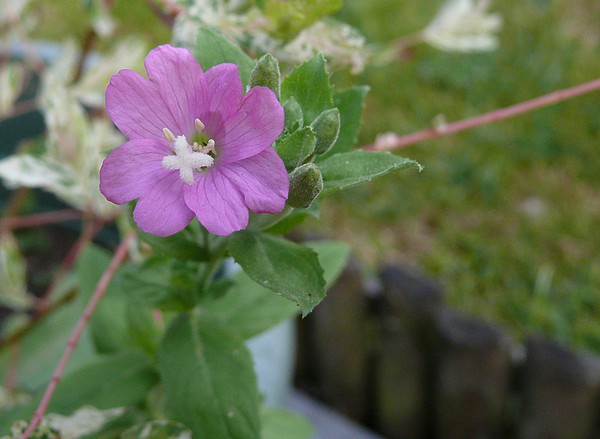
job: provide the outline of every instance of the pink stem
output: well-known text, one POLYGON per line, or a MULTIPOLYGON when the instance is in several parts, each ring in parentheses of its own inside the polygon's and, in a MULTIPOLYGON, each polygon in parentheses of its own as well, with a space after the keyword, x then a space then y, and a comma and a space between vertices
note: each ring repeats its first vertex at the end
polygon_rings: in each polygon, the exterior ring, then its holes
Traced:
POLYGON ((35 227, 48 224, 81 218, 82 212, 72 209, 65 209, 63 210, 53 211, 33 214, 25 216, 9 217, 0 220, 0 230, 27 228, 35 227))
POLYGON ((28 439, 39 424, 49 404, 51 399, 70 357, 78 343, 79 339, 94 311, 98 303, 103 296, 119 265, 123 262, 127 254, 129 245, 136 233, 132 231, 119 245, 108 267, 101 277, 91 298, 68 342, 67 347, 52 376, 49 384, 38 407, 35 412, 31 422, 21 439, 28 439))
POLYGON ((550 105, 593 91, 600 89, 600 78, 574 87, 556 91, 540 97, 481 115, 460 121, 436 127, 430 128, 404 136, 397 136, 391 140, 379 144, 367 145, 362 148, 366 150, 379 151, 390 150, 403 147, 426 140, 452 134, 478 126, 510 118, 535 109, 550 105))

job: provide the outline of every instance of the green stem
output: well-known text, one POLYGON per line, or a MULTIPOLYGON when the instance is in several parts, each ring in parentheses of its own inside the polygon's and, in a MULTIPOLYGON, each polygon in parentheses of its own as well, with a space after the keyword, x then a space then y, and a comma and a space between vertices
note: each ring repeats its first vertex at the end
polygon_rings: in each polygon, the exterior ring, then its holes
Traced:
MULTIPOLYGON (((223 258, 227 254, 229 238, 217 238, 216 242, 214 242, 210 253, 209 254, 209 259, 205 265, 203 274, 201 278, 201 283, 203 287, 202 291, 206 292, 212 283, 216 272, 223 262, 223 258)), ((207 236, 207 241, 206 245, 208 250, 209 242, 209 236, 207 236)))

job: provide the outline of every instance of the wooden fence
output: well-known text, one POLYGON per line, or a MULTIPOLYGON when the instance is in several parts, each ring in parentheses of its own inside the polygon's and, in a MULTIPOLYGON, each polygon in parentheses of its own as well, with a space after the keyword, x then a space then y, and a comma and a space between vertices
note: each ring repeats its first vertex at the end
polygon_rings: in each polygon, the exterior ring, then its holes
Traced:
POLYGON ((392 439, 600 439, 600 358, 589 353, 569 350, 550 340, 534 335, 519 345, 497 326, 457 312, 446 306, 441 286, 417 273, 390 264, 380 271, 380 289, 366 288, 358 262, 351 261, 341 278, 311 315, 300 323, 297 385, 341 412, 392 439))

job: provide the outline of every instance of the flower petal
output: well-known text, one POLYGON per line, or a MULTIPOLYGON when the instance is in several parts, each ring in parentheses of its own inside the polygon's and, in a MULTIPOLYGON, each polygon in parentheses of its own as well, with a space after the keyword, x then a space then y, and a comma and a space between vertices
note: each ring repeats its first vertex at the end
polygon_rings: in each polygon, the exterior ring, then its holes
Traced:
POLYGON ((222 132, 214 135, 219 155, 218 160, 225 163, 230 163, 247 158, 259 153, 272 145, 272 144, 281 133, 284 126, 284 112, 274 93, 266 87, 253 87, 244 97, 238 110, 222 122, 222 132))
POLYGON ((169 127, 174 133, 177 128, 178 134, 187 136, 193 133, 195 119, 204 107, 207 97, 207 83, 203 72, 198 62, 190 51, 184 48, 178 48, 168 45, 161 45, 150 51, 145 60, 145 66, 150 80, 155 83, 157 89, 167 104, 169 112, 173 115, 173 119, 179 123, 178 127, 173 128, 169 127))
POLYGON ((283 210, 288 196, 289 186, 289 177, 282 160, 273 148, 268 148, 258 154, 232 164, 222 166, 220 170, 238 189, 243 195, 245 204, 255 213, 277 213, 283 210))
POLYGON ((136 223, 143 231, 159 236, 169 236, 184 229, 194 217, 194 213, 187 207, 183 195, 183 186, 187 186, 180 178, 178 172, 170 171, 165 170, 159 179, 154 182, 154 186, 141 196, 133 212, 133 217, 136 223))
POLYGON ((192 133, 194 119, 205 99, 206 82, 199 64, 187 49, 180 49, 169 46, 159 46, 151 51, 146 58, 145 64, 150 81, 132 70, 122 70, 112 77, 106 92, 106 101, 107 111, 114 123, 129 139, 140 138, 163 138, 163 128, 168 128, 177 135, 188 135, 192 133))
POLYGON ((111 119, 123 134, 130 139, 143 138, 164 138, 162 129, 166 127, 174 127, 176 122, 168 111, 165 103, 153 84, 134 71, 128 70, 122 70, 112 76, 106 92, 106 109, 111 119))
MULTIPOLYGON (((206 125, 214 130, 219 125, 218 121, 213 121, 213 117, 218 117, 219 121, 227 118, 232 113, 237 110, 243 98, 243 86, 239 74, 238 65, 225 63, 214 66, 205 73, 207 85, 207 98, 205 106, 205 111, 202 115, 201 119, 206 125)), ((220 133, 211 131, 210 135, 216 136, 220 133)))
POLYGON ((242 229, 246 228, 249 218, 249 214, 242 195, 232 183, 218 169, 214 168, 197 178, 196 184, 184 186, 184 195, 187 206, 194 211, 200 222, 209 232, 218 235, 225 236, 242 229))
POLYGON ((108 200, 116 204, 124 204, 146 193, 164 173, 169 172, 162 168, 162 158, 172 153, 165 140, 147 139, 135 139, 125 143, 111 151, 104 161, 100 171, 100 191, 108 200))

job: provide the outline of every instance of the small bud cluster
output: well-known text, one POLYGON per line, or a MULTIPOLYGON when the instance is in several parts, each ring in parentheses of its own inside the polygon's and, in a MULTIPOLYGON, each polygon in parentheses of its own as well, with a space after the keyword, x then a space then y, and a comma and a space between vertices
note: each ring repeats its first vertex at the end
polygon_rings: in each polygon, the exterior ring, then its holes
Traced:
MULTIPOLYGON (((335 144, 339 135, 341 122, 339 109, 335 108, 328 109, 319 114, 310 125, 304 127, 304 115, 301 107, 295 98, 291 97, 283 105, 285 116, 285 126, 284 135, 276 142, 276 149, 281 156, 289 172, 290 183, 289 194, 287 202, 288 206, 299 208, 309 208, 323 190, 323 178, 317 165, 313 162, 316 157, 326 154, 335 144)), ((250 76, 250 87, 261 86, 269 87, 279 98, 280 92, 280 71, 278 61, 268 53, 258 61, 250 76)))

